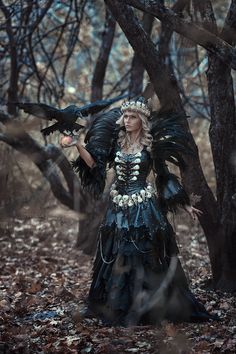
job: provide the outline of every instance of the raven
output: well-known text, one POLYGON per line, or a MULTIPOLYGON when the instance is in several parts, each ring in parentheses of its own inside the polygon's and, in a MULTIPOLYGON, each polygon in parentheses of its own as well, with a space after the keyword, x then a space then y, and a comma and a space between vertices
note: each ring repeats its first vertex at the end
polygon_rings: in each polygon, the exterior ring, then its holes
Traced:
POLYGON ((121 95, 114 98, 105 100, 98 100, 92 103, 87 104, 81 107, 77 107, 76 105, 71 105, 63 109, 58 109, 48 105, 41 103, 23 103, 19 102, 15 103, 19 108, 24 110, 24 112, 34 115, 39 118, 47 120, 51 120, 55 119, 57 122, 50 126, 41 130, 44 136, 46 136, 58 130, 62 133, 66 132, 66 134, 73 133, 73 131, 78 132, 80 129, 88 126, 88 119, 85 118, 89 116, 95 114, 103 110, 112 104, 119 100, 127 97, 127 95, 121 95))

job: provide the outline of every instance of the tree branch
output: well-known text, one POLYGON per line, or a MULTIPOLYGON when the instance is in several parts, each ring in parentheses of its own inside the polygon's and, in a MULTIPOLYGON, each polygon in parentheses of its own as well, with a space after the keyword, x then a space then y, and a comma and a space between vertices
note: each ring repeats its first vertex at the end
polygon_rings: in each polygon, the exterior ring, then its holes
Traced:
MULTIPOLYGON (((159 59, 165 61, 167 56, 169 52, 169 44, 173 33, 173 29, 169 27, 170 26, 163 22, 161 27, 161 31, 160 35, 158 51, 159 51, 159 59)), ((173 11, 177 14, 181 13, 188 4, 189 4, 190 0, 180 0, 176 2, 172 8, 173 11)))
POLYGON ((118 22, 134 50, 139 54, 140 59, 145 67, 156 92, 160 100, 163 109, 170 109, 172 108, 178 111, 182 111, 182 103, 178 92, 177 83, 174 76, 170 76, 165 64, 159 60, 158 52, 153 43, 140 24, 138 20, 134 15, 132 8, 126 5, 126 1, 115 0, 117 1, 108 0, 104 0, 118 22), (130 21, 126 21, 128 17, 130 21))
POLYGON ((0 112, 0 121, 6 126, 6 132, 0 134, 0 140, 11 146, 16 150, 25 155, 35 164, 49 183, 53 194, 61 203, 73 210, 75 209, 74 196, 74 183, 78 183, 78 179, 68 161, 61 150, 51 145, 46 146, 45 148, 39 145, 30 135, 26 133, 18 120, 12 118, 3 112, 0 112), (68 186, 69 192, 65 189, 56 170, 55 165, 57 165, 62 172, 68 186))
MULTIPOLYGON (((180 34, 184 36, 203 47, 210 52, 214 54, 221 60, 225 63, 229 65, 236 71, 236 50, 230 45, 219 37, 208 31, 192 23, 182 19, 175 13, 169 9, 164 6, 159 2, 149 0, 128 0, 124 2, 138 9, 146 12, 151 14, 156 17, 161 21, 165 22, 169 26, 175 31, 180 34)), ((124 0, 118 0, 122 4, 124 0)))
POLYGON ((236 0, 232 0, 227 16, 225 20, 224 26, 221 33, 221 37, 226 41, 233 46, 235 45, 236 41, 236 0))

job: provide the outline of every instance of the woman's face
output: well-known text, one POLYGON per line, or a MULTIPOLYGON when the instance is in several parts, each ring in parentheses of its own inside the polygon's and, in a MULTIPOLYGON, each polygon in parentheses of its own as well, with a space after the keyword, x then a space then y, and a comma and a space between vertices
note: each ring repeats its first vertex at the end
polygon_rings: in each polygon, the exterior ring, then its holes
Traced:
POLYGON ((125 111, 123 116, 125 128, 127 132, 134 132, 140 130, 142 125, 142 122, 137 112, 133 111, 127 111, 129 110, 125 111))

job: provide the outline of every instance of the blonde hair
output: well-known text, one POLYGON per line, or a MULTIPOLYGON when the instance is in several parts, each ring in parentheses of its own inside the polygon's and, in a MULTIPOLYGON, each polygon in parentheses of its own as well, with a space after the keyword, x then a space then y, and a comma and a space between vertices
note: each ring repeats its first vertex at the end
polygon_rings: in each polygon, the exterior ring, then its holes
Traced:
MULTIPOLYGON (((140 112, 135 112, 141 120, 142 124, 142 128, 140 134, 139 143, 145 146, 146 146, 148 151, 152 150, 151 149, 152 141, 153 139, 151 134, 150 133, 150 129, 151 125, 146 115, 145 115, 140 112)), ((118 143, 120 144, 121 148, 130 144, 130 136, 123 130, 122 129, 119 133, 118 138, 118 143)), ((124 121, 124 112, 116 122, 116 124, 120 125, 120 127, 124 127, 125 126, 124 121)))

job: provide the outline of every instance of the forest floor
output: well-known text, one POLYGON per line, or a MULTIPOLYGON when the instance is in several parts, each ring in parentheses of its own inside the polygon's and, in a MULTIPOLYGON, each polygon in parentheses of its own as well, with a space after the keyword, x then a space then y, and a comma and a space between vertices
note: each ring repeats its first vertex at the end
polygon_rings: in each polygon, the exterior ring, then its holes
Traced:
POLYGON ((98 319, 81 319, 78 310, 83 303, 89 289, 92 265, 92 258, 84 254, 76 248, 77 226, 76 221, 37 218, 19 219, 14 218, 0 222, 0 241, 1 247, 0 270, 0 354, 16 353, 21 354, 31 353, 36 354, 53 353, 94 353, 98 354, 151 353, 171 354, 182 353, 236 353, 236 298, 231 294, 210 290, 205 287, 210 276, 210 268, 205 239, 198 224, 183 225, 177 221, 176 231, 178 244, 180 249, 180 260, 189 279, 191 289, 199 300, 203 303, 210 312, 218 314, 223 320, 205 323, 183 323, 175 325, 170 322, 164 321, 160 327, 149 326, 125 328, 121 327, 104 327, 98 319))

